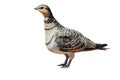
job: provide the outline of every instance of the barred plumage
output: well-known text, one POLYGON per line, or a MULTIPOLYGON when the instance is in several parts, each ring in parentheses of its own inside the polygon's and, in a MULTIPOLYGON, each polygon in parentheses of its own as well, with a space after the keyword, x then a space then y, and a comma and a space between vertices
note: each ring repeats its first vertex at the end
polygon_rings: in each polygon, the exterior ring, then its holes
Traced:
POLYGON ((55 53, 64 54, 66 57, 66 59, 64 63, 59 65, 60 66, 62 66, 64 68, 69 67, 71 62, 74 57, 74 53, 77 52, 88 50, 101 49, 103 49, 105 45, 106 46, 108 45, 106 44, 97 44, 92 41, 84 36, 79 32, 78 31, 63 27, 58 21, 54 18, 50 9, 47 5, 40 5, 38 6, 34 9, 40 11, 43 15, 44 16, 45 30, 45 39, 46 45, 48 49, 49 50, 55 53), (69 62, 68 60, 69 58, 69 62))
MULTIPOLYGON (((66 28, 61 28, 59 29, 58 27, 58 31, 55 36, 56 36, 56 40, 55 40, 58 46, 61 51, 72 52, 77 52, 83 49, 87 46, 92 47, 90 48, 94 48, 89 45, 87 45, 86 41, 88 40, 80 33, 74 30, 66 28)), ((91 43, 93 45, 96 43, 91 43)))

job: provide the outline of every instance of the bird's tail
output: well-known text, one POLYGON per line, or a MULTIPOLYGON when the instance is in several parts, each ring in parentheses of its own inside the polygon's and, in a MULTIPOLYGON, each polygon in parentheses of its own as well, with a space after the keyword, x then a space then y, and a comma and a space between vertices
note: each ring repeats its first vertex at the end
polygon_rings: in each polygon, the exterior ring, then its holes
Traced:
POLYGON ((103 47, 107 46, 107 44, 96 44, 96 49, 100 49, 103 50, 106 49, 104 50, 108 49, 103 47))

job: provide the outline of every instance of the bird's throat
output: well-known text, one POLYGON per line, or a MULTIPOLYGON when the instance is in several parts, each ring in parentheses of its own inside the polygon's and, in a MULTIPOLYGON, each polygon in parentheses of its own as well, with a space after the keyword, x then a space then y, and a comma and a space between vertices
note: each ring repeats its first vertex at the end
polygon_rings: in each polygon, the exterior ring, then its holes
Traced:
POLYGON ((55 20, 54 17, 50 17, 52 16, 48 17, 44 17, 44 22, 47 23, 51 23, 55 20))
POLYGON ((48 21, 49 19, 49 17, 44 17, 44 21, 48 21))

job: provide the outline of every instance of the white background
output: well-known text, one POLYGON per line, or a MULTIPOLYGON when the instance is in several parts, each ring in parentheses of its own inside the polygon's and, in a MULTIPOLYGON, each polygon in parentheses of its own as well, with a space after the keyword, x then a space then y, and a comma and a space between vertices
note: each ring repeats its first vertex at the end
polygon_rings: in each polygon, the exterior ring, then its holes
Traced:
POLYGON ((119 0, 1 0, 0 3, 0 80, 120 80, 120 35, 119 37, 120 31, 120 4, 119 0), (79 31, 89 38, 95 42, 102 43, 107 43, 108 45, 109 50, 105 51, 99 51, 99 50, 87 52, 82 52, 76 53, 75 57, 71 65, 68 69, 63 69, 55 65, 62 63, 65 59, 64 55, 55 54, 47 50, 45 44, 44 40, 45 41, 43 17, 39 12, 34 10, 34 6, 35 7, 40 4, 45 4, 49 5, 55 17, 60 23, 66 27, 78 30, 79 31))

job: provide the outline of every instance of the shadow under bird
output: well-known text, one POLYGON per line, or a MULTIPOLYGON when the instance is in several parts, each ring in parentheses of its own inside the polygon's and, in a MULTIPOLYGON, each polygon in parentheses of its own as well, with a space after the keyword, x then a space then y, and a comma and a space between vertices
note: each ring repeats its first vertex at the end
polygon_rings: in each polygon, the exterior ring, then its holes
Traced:
POLYGON ((66 28, 59 23, 54 17, 50 9, 47 5, 41 4, 43 5, 39 5, 33 9, 37 10, 43 14, 44 18, 45 38, 45 42, 48 50, 50 50, 52 52, 60 54, 64 54, 66 58, 64 63, 57 66, 62 66, 62 68, 68 68, 70 66, 72 59, 73 59, 76 52, 85 51, 95 50, 97 49, 102 50, 106 50, 105 46, 107 46, 107 44, 99 44, 92 41, 79 32, 75 30, 67 28, 66 28))

